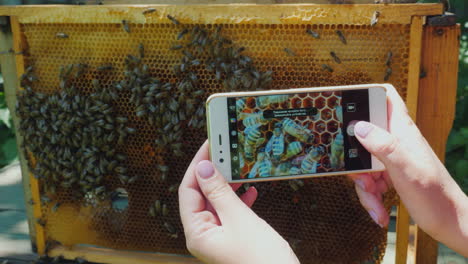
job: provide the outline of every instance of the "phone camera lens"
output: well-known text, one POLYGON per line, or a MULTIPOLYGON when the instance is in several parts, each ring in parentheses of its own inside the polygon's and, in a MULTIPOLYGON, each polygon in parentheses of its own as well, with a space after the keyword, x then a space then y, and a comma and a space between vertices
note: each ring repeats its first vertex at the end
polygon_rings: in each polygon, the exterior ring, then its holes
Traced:
POLYGON ((223 163, 224 161, 224 159, 222 158, 218 160, 220 161, 218 162, 223 163))

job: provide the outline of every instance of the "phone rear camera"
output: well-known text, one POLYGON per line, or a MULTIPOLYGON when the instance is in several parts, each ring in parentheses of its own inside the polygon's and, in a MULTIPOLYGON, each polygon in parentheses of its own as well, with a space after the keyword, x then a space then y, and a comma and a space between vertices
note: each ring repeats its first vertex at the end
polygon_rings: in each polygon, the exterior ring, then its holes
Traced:
POLYGON ((222 159, 221 157, 219 160, 220 163, 223 163, 224 161, 223 157, 222 159))

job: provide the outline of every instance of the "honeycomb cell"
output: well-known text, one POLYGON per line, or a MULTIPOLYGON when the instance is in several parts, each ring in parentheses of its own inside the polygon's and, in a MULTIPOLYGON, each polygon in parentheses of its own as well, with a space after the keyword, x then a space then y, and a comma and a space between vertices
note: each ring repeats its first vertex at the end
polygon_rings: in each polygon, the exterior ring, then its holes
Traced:
POLYGON ((323 144, 327 145, 331 143, 332 139, 332 137, 330 133, 323 133, 322 135, 321 133, 320 139, 320 143, 323 144))
POLYGON ((326 131, 327 127, 324 121, 321 120, 315 123, 315 131, 316 131, 321 134, 322 133, 325 131, 326 131))
POLYGON ((333 116, 333 114, 331 110, 329 109, 325 109, 321 111, 321 119, 325 121, 326 121, 330 120, 333 116))
POLYGON ((327 103, 326 103, 328 107, 328 108, 332 109, 337 105, 337 101, 339 100, 337 96, 333 96, 327 99, 327 103))
POLYGON ((319 97, 317 98, 316 98, 314 102, 314 106, 318 109, 323 109, 326 105, 325 99, 323 97, 319 97))
POLYGON ((327 126, 327 131, 333 133, 337 132, 339 128, 340 127, 338 122, 334 121, 331 121, 327 123, 326 128, 327 126))

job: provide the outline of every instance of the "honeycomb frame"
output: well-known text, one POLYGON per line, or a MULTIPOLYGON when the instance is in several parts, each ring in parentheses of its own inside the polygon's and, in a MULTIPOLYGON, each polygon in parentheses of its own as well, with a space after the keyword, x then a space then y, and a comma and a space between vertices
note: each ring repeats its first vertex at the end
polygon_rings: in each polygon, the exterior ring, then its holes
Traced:
MULTIPOLYGON (((361 22, 351 19, 348 14, 344 19, 349 19, 346 25, 340 24, 340 19, 331 19, 332 14, 328 13, 321 18, 317 6, 292 6, 271 7, 272 13, 283 12, 291 14, 269 18, 259 18, 254 21, 247 19, 238 19, 236 23, 230 24, 225 22, 212 24, 228 24, 225 32, 237 45, 246 47, 246 53, 253 58, 260 69, 272 69, 276 74, 273 87, 277 89, 290 87, 291 81, 295 81, 299 87, 381 82, 376 80, 382 79, 382 73, 385 69, 384 63, 386 52, 376 52, 368 60, 346 55, 345 49, 358 47, 361 53, 372 52, 381 48, 367 48, 365 44, 377 39, 384 47, 394 44, 397 39, 405 44, 401 46, 395 45, 393 74, 390 80, 397 88, 402 96, 406 97, 410 60, 410 16, 417 15, 417 11, 398 22, 390 20, 385 15, 376 27, 369 26, 367 17, 359 11, 361 22), (279 55, 280 59, 268 60, 268 52, 252 48, 252 40, 248 41, 242 38, 248 36, 259 36, 261 41, 270 41, 263 35, 257 33, 267 31, 271 32, 278 31, 275 35, 281 39, 272 40, 283 43, 272 47, 266 46, 267 51, 279 55), (320 66, 325 61, 332 64, 332 60, 328 54, 331 50, 339 54, 344 64, 356 62, 352 69, 345 67, 337 67, 333 73, 324 73, 320 66), (311 41, 310 37, 303 33, 307 27, 321 32, 321 40, 328 50, 307 51, 311 41), (347 33, 347 38, 350 42, 347 47, 342 46, 336 38, 335 30, 342 30, 347 33), (298 58, 289 56, 281 50, 292 46, 297 47, 298 58), (300 70, 308 66, 323 77, 314 77, 308 76, 308 72, 300 70), (304 17, 320 17, 312 25, 304 17), (263 24, 261 19, 281 21, 279 23, 263 24), (368 34, 358 34, 362 31, 375 32, 368 34), (366 67, 376 70, 365 71, 366 67), (236 30, 245 34, 235 34, 236 30), (306 59, 314 57, 315 61, 306 59), (322 20, 329 20, 325 24, 322 20)), ((75 14, 65 19, 63 15, 57 15, 49 21, 41 16, 20 17, 18 26, 20 30, 21 40, 16 43, 17 47, 23 48, 27 46, 28 54, 23 57, 26 66, 33 61, 39 78, 45 87, 57 87, 59 83, 52 81, 57 74, 59 64, 74 63, 87 56, 92 60, 91 65, 96 66, 111 61, 117 66, 116 73, 109 74, 101 80, 103 85, 111 85, 113 80, 121 78, 118 74, 118 68, 126 54, 135 53, 136 47, 145 37, 145 31, 156 30, 162 30, 166 36, 175 36, 179 29, 162 18, 166 12, 178 17, 183 24, 189 21, 196 21, 210 28, 210 20, 216 20, 208 14, 206 20, 196 12, 200 10, 217 9, 210 6, 203 7, 197 6, 195 11, 189 12, 188 7, 172 6, 156 7, 159 11, 157 19, 151 18, 141 22, 140 13, 148 7, 132 7, 126 15, 121 12, 115 17, 108 18, 85 16, 78 21, 75 14), (64 49, 48 50, 47 47, 64 45, 57 39, 49 39, 48 43, 41 41, 34 41, 34 37, 42 36, 51 36, 58 31, 71 32, 73 27, 78 25, 83 29, 79 33, 82 43, 77 45, 83 45, 87 36, 91 39, 98 36, 102 37, 107 33, 112 33, 113 37, 117 37, 115 41, 126 47, 122 48, 114 47, 112 57, 104 48, 99 46, 94 52, 88 47, 85 51, 75 52, 70 56, 63 56, 64 49), (120 18, 137 17, 129 24, 133 31, 131 37, 121 30, 120 18), (60 62, 52 63, 47 61, 46 54, 60 62), (126 45, 121 43, 127 39, 126 45), (79 52, 92 53, 87 55, 79 52)), ((66 205, 60 208, 63 213, 61 220, 50 217, 51 221, 45 231, 46 234, 67 233, 68 226, 59 224, 68 221, 75 223, 79 220, 75 230, 84 236, 73 238, 77 240, 63 244, 83 244, 83 241, 112 248, 129 250, 134 249, 143 250, 152 248, 137 243, 129 247, 115 246, 114 242, 108 243, 92 243, 94 239, 100 242, 99 238, 95 237, 86 224, 89 219, 103 219, 132 217, 136 220, 143 210, 130 211, 126 216, 120 216, 107 209, 104 213, 97 213, 85 208, 76 213, 76 207, 66 205)), ((319 256, 328 261, 339 262, 341 259, 334 259, 332 254, 322 252, 332 244, 322 243, 318 246, 314 245, 312 252, 304 245, 307 240, 298 241, 292 234, 310 231, 312 234, 319 229, 334 229, 338 226, 331 227, 326 225, 327 217, 334 220, 333 216, 343 219, 343 214, 336 208, 318 208, 322 215, 315 226, 308 226, 305 221, 292 229, 287 223, 289 219, 301 218, 301 214, 292 216, 278 218, 274 215, 260 214, 267 219, 271 220, 271 224, 281 230, 287 225, 289 229, 283 236, 300 251, 309 253, 298 254, 303 259, 309 260, 315 257, 319 256)), ((286 195, 277 201, 272 187, 285 191, 289 187, 276 183, 258 187, 261 199, 270 199, 270 204, 278 204, 277 210, 288 209, 280 201, 291 200, 293 209, 313 218, 310 206, 306 206, 301 200, 301 194, 297 193, 286 195)), ((320 179, 314 180, 316 185, 320 185, 324 188, 334 189, 324 196, 339 196, 344 197, 358 204, 351 184, 346 179, 338 177, 334 179, 320 179)), ((157 42, 156 49, 150 49, 149 57, 161 58, 171 44, 157 42)), ((152 67, 152 74, 157 74, 163 79, 170 81, 176 78, 170 74, 170 67, 152 67)), ((181 254, 186 251, 174 251, 173 240, 168 239, 156 251, 181 254)), ((380 261, 385 246, 381 244, 376 248, 368 245, 367 257, 373 254, 379 256, 373 260, 380 261)), ((348 250, 339 251, 344 259, 356 258, 366 261, 366 254, 358 255, 348 250)), ((362 215, 358 218, 364 223, 372 224, 363 210, 347 208, 348 213, 362 215)), ((147 160, 151 154, 151 150, 138 153, 139 149, 128 152, 142 160, 147 160)), ((149 233, 144 224, 139 227, 139 231, 131 230, 136 240, 149 233)), ((126 7, 100 8, 93 12, 94 16, 105 11, 110 14, 117 9, 122 10, 126 7)), ((193 153, 203 139, 202 135, 193 140, 189 153, 193 153)), ((98 75, 90 71, 87 83, 80 84, 80 88, 86 91, 90 88, 89 80, 98 75)), ((318 187, 307 180, 306 188, 299 192, 308 193, 318 187)), ((45 215, 49 214, 51 208, 46 206, 40 210, 45 215)), ((177 58, 163 64, 172 66, 177 63, 177 58)), ((78 51, 72 47, 80 41, 75 41, 68 46, 72 51, 78 51)), ((93 10, 86 7, 79 11, 84 13, 93 10)), ((136 124, 137 129, 145 131, 144 126, 136 124)), ((306 201, 320 199, 311 195, 306 201)), ((344 242, 343 238, 335 237, 335 241, 344 242)), ((184 169, 180 169, 176 174, 183 175, 184 169)), ((207 81, 207 85, 213 85, 213 77, 211 81, 207 81)), ((381 238, 385 238, 385 232, 380 232, 381 238)), ((18 63, 20 69, 22 65, 21 57, 18 63)), ((176 203, 171 202, 172 208, 176 208, 176 203)), ((177 215, 173 215, 173 220, 177 221, 177 215)), ((117 232, 113 232, 111 236, 118 236, 117 232)), ((146 190, 141 185, 138 190, 146 190)), ((149 138, 150 132, 144 132, 149 138)), ((239 14, 246 10, 238 10, 239 14)), ((347 234, 348 238, 355 236, 347 234)), ((227 20, 233 21, 232 17, 227 20)))

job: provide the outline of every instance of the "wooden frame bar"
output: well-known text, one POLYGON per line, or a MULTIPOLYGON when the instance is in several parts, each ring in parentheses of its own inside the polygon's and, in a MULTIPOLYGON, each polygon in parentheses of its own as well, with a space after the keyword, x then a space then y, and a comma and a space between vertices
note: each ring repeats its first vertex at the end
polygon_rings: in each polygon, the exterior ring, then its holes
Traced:
MULTIPOLYGON (((417 124, 422 133, 441 161, 443 162, 445 158, 445 145, 452 126, 455 114, 458 71, 458 61, 460 30, 460 25, 447 26, 449 27, 426 26, 423 35, 421 65, 426 74, 425 78, 420 79, 419 100, 417 111, 417 124)), ((416 242, 415 263, 428 264, 437 263, 438 247, 438 243, 418 227, 416 234, 416 242)))
MULTIPOLYGON (((416 121, 417 115, 418 98, 419 94, 418 92, 419 88, 419 78, 421 55, 421 47, 424 18, 420 16, 414 16, 412 21, 410 35, 410 49, 409 60, 410 64, 408 68, 408 83, 406 101, 410 116, 416 121)), ((405 205, 400 201, 398 208, 396 233, 397 237, 396 240, 396 246, 395 263, 400 264, 405 264, 407 261, 407 255, 409 231, 410 217, 405 205)))
POLYGON ((380 11, 379 23, 396 24, 410 24, 413 16, 439 15, 443 12, 443 4, 407 4, 403 5, 395 4, 377 5, 373 4, 353 5, 324 5, 302 4, 263 5, 246 4, 225 5, 184 5, 180 6, 170 5, 136 5, 126 6, 112 5, 92 6, 88 5, 82 6, 34 6, 0 7, 0 15, 17 16, 20 23, 121 23, 123 18, 133 23, 167 23, 166 15, 171 14, 183 23, 187 21, 205 23, 225 23, 248 24, 260 23, 279 24, 286 23, 290 24, 303 23, 309 21, 314 23, 368 25, 375 11, 380 11), (146 16, 141 13, 149 7, 155 8, 156 12, 146 16), (259 13, 268 13, 268 16, 258 16, 259 13))
MULTIPOLYGON (((0 30, 0 50, 3 52, 7 52, 0 55, 0 61, 4 85, 6 101, 15 127, 19 127, 19 120, 15 114, 16 96, 17 89, 20 87, 18 78, 24 71, 23 55, 18 53, 22 48, 18 46, 20 42, 17 38, 19 34, 13 34, 10 29, 19 30, 17 18, 15 17, 10 17, 10 24, 4 26, 3 30, 0 30), (7 26, 11 26, 11 28, 7 28, 7 26)), ((37 196, 34 200, 34 195, 30 187, 38 184, 32 182, 26 159, 20 146, 22 145, 23 139, 21 135, 17 133, 16 135, 17 149, 21 168, 23 189, 26 203, 25 206, 27 212, 29 232, 33 250, 36 246, 36 242, 38 238, 36 235, 37 225, 34 216, 38 214, 36 207, 30 202, 39 203, 37 196)))

